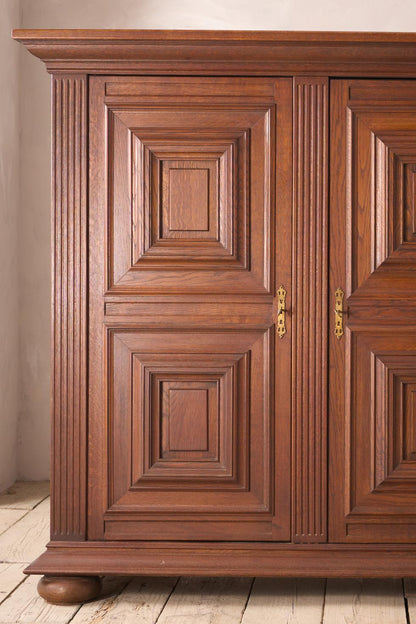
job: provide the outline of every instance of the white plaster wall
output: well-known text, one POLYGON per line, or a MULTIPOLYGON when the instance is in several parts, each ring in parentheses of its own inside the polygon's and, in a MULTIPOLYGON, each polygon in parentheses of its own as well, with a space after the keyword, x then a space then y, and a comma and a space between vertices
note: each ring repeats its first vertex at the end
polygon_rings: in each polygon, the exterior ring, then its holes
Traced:
POLYGON ((0 0, 0 90, 1 96, 0 113, 0 492, 14 482, 16 474, 16 452, 18 405, 18 244, 17 239, 19 207, 19 74, 19 50, 10 39, 10 29, 20 22, 19 3, 14 0, 0 0))
MULTIPOLYGON (((26 53, 22 55, 21 74, 21 118, 22 130, 21 153, 21 219, 19 252, 20 262, 20 343, 20 398, 19 475, 25 479, 44 478, 48 475, 49 411, 49 311, 50 307, 49 232, 49 194, 50 176, 49 153, 49 117, 50 113, 49 78, 40 62, 26 53)), ((416 30, 416 2, 412 0, 253 0, 22 0, 22 26, 29 28, 186 28, 229 29, 347 30, 409 31, 416 30)))

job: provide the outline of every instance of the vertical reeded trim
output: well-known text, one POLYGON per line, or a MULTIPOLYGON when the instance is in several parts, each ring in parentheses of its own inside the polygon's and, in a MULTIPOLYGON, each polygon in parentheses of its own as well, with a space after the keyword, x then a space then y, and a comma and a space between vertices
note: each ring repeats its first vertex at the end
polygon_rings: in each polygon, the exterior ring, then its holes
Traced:
POLYGON ((84 539, 86 535, 86 450, 87 416, 87 168, 87 76, 64 75, 52 78, 52 133, 53 137, 52 192, 52 357, 53 374, 52 381, 52 473, 51 496, 51 539, 84 539))
POLYGON ((294 380, 293 411, 293 538, 294 542, 322 542, 327 540, 327 318, 327 282, 328 260, 327 226, 328 182, 328 79, 295 77, 294 82, 294 231, 294 292, 293 375, 294 380))

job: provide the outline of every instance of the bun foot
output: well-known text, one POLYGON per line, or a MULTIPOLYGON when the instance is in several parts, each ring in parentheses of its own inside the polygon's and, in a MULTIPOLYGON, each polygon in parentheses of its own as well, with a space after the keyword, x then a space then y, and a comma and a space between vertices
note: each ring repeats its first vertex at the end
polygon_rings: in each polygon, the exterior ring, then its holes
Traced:
POLYGON ((70 605, 77 604, 94 599, 100 594, 102 584, 101 579, 97 576, 54 576, 43 576, 40 580, 37 587, 39 595, 51 604, 58 605, 70 605))

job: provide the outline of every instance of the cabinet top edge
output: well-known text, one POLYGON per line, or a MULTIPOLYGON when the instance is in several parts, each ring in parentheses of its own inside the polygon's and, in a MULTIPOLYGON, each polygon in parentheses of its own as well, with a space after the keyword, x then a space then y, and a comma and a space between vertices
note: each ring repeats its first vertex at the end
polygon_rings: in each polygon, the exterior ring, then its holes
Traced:
POLYGON ((136 29, 13 29, 12 38, 24 43, 38 43, 59 42, 63 44, 74 43, 83 43, 106 42, 112 44, 129 42, 136 43, 147 41, 156 41, 160 44, 173 41, 180 42, 232 42, 307 43, 355 43, 411 43, 416 44, 416 32, 377 32, 355 31, 284 31, 262 30, 172 30, 136 29))
POLYGON ((25 45, 29 52, 43 61, 51 74, 85 74, 177 75, 260 76, 284 76, 303 75, 316 76, 416 78, 416 33, 308 31, 169 30, 104 30, 56 29, 46 30, 17 29, 12 32, 13 38, 25 45))

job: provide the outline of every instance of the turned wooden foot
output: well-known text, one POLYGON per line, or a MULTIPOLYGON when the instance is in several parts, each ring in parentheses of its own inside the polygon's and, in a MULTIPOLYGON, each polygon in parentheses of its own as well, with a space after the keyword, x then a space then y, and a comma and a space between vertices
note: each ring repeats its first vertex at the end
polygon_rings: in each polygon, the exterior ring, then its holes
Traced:
POLYGON ((56 605, 69 605, 81 603, 95 598, 100 594, 101 588, 101 579, 96 576, 54 576, 43 576, 40 580, 37 587, 39 595, 49 603, 56 605))

